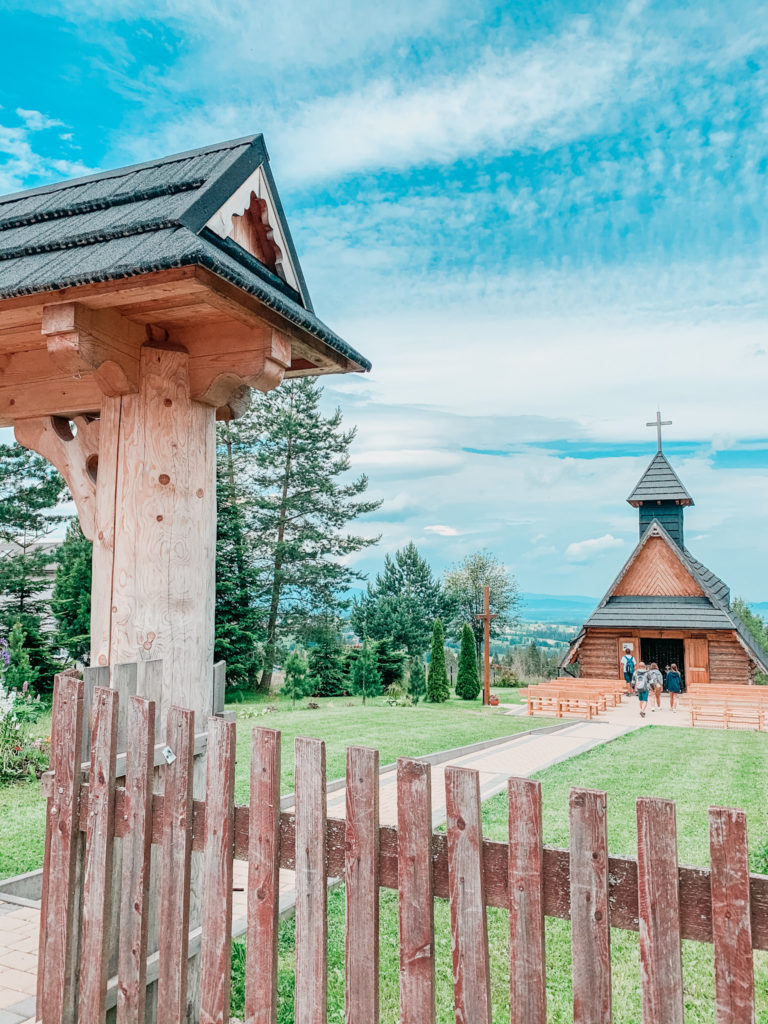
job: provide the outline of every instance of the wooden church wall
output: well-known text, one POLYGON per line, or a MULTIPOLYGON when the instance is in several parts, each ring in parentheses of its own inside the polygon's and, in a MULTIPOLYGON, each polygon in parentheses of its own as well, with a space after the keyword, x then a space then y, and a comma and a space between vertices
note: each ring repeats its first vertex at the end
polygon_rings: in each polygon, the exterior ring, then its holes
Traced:
POLYGON ((661 537, 650 537, 635 561, 630 567, 613 592, 615 595, 670 596, 704 596, 704 592, 661 537))
POLYGON ((590 629, 580 645, 577 654, 581 675, 587 677, 618 677, 620 657, 619 652, 619 638, 617 634, 601 633, 590 629))
POLYGON ((710 638, 709 645, 709 660, 710 682, 715 683, 744 684, 751 682, 753 674, 750 660, 743 648, 733 636, 726 636, 716 639, 710 638))

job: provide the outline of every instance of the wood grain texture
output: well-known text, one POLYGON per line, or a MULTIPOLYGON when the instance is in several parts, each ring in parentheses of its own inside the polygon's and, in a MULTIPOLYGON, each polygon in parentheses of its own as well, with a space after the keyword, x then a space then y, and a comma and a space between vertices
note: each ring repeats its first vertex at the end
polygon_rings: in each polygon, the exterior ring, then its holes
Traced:
POLYGON ((161 898, 159 916, 160 948, 157 1005, 157 1019, 164 1024, 183 1024, 187 1014, 187 960, 189 929, 190 876, 192 839, 194 728, 194 713, 190 710, 172 707, 169 711, 166 736, 168 745, 177 757, 164 771, 164 797, 161 898))
POLYGON ((435 1024, 435 963, 433 881, 432 870, 432 842, 431 768, 429 763, 400 757, 397 763, 397 797, 398 831, 397 874, 400 950, 400 1024, 435 1024))
POLYGON ((715 972, 716 1024, 755 1024, 754 967, 753 967, 746 815, 741 811, 712 807, 709 811, 713 939, 715 972))
POLYGON ((296 950, 295 1019, 306 1024, 326 1024, 327 1000, 327 978, 326 799, 325 744, 322 740, 298 737, 295 741, 295 790, 296 950))
POLYGON ((123 847, 117 1004, 117 1024, 143 1024, 145 1009, 145 984, 149 909, 148 905, 150 878, 152 823, 152 792, 155 733, 155 704, 140 697, 132 697, 129 702, 125 794, 121 810, 126 832, 123 847))
POLYGON ((510 972, 510 1024, 546 1024, 546 971, 544 917, 544 882, 541 783, 532 780, 515 778, 508 781, 509 833, 509 884, 510 972))
POLYGON ((613 592, 616 595, 689 596, 704 596, 704 591, 666 541, 660 537, 649 537, 640 553, 619 582, 613 592))
POLYGON ((200 1024, 227 1024, 229 1019, 232 932, 232 896, 234 837, 234 796, 236 723, 211 716, 209 723, 206 786, 206 843, 204 856, 203 883, 201 982, 200 1024))
POLYGON ((105 1013, 111 913, 112 867, 114 840, 114 798, 119 696, 114 689, 97 688, 94 697, 89 786, 89 807, 84 872, 78 1012, 79 1024, 101 1024, 105 1013))
POLYGON ((106 458, 100 455, 97 497, 92 626, 92 665, 159 659, 163 660, 163 687, 159 710, 161 730, 171 704, 193 708, 201 724, 212 708, 213 612, 215 589, 215 410, 189 399, 189 357, 182 352, 147 346, 141 349, 139 393, 103 401, 102 443, 106 458))
POLYGON ((248 889, 245 998, 245 1024, 277 1024, 277 970, 279 894, 281 733, 275 730, 258 728, 252 730, 248 850, 248 889))
POLYGON ((378 1024, 379 1016, 379 759, 377 750, 364 747, 348 747, 346 754, 346 852, 344 877, 346 890, 345 983, 345 1024, 378 1024))
POLYGON ((638 899, 643 1017, 644 1024, 683 1024, 683 986, 681 952, 680 903, 677 856, 675 804, 671 801, 640 797, 637 801, 638 860, 638 899))
POLYGON ((50 843, 45 855, 48 871, 44 905, 45 915, 41 922, 38 980, 37 1014, 43 1024, 60 1024, 64 1019, 64 1008, 72 1003, 74 979, 71 968, 75 910, 74 901, 75 864, 80 838, 78 826, 83 705, 83 682, 70 677, 57 675, 54 685, 53 727, 51 761, 54 774, 54 794, 47 802, 47 836, 50 843))
POLYGON ((574 1024, 611 1024, 612 1014, 610 955, 610 922, 606 806, 606 793, 572 788, 569 801, 570 839, 570 897, 574 1024))
POLYGON ((491 1024, 490 974, 484 886, 479 776, 474 770, 449 765, 445 770, 449 894, 451 926, 454 997, 457 1024, 491 1024))

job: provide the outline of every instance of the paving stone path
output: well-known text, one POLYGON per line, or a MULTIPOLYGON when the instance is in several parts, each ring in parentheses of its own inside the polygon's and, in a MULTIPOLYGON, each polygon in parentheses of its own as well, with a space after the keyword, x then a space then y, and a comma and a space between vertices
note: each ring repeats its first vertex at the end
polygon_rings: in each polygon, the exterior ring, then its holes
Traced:
MULTIPOLYGON (((528 776, 656 720, 664 724, 685 725, 687 715, 675 715, 675 722, 668 711, 640 720, 636 704, 625 702, 620 709, 591 721, 566 721, 558 731, 514 736, 482 750, 457 755, 432 767, 433 827, 439 826, 445 819, 444 769, 448 764, 470 767, 480 772, 482 800, 504 790, 508 776, 528 776)), ((39 910, 36 906, 21 906, 3 901, 0 894, 0 1024, 33 1024, 36 983, 39 910)), ((232 934, 239 935, 245 931, 247 863, 235 861, 232 934)), ((395 825, 397 817, 395 769, 382 773, 380 780, 380 819, 382 825, 395 825)), ((280 908, 283 913, 291 912, 295 899, 293 871, 281 871, 280 908)), ((328 795, 328 817, 344 818, 346 791, 341 788, 328 795)), ((518 716, 524 709, 510 706, 507 713, 518 716)))

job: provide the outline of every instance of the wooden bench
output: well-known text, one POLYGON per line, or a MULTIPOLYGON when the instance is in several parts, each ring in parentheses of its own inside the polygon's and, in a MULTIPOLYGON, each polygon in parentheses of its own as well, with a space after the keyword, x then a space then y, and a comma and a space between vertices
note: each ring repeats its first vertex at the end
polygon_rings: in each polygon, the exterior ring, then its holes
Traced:
POLYGON ((753 703, 740 702, 736 704, 692 701, 689 707, 692 728, 697 726, 715 728, 753 730, 764 731, 768 723, 768 710, 762 701, 753 703))
POLYGON ((547 711, 555 713, 556 717, 561 717, 566 713, 571 713, 584 715, 589 719, 606 709, 606 698, 598 694, 586 694, 582 692, 565 691, 557 687, 538 686, 527 691, 527 715, 532 715, 537 711, 543 712, 547 711))
POLYGON ((736 684, 693 684, 685 691, 689 697, 713 699, 717 698, 721 699, 754 702, 768 702, 768 687, 740 685, 736 684))

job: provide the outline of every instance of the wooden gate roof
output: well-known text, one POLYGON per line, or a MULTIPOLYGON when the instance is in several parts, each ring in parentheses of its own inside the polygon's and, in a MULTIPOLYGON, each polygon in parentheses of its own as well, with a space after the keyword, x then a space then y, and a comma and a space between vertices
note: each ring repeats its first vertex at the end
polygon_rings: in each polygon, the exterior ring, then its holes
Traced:
POLYGON ((200 266, 252 296, 297 329, 327 345, 349 369, 368 370, 371 363, 315 316, 270 169, 262 135, 256 135, 0 198, 0 301, 189 266, 200 266), (266 225, 266 232, 279 231, 293 284, 228 237, 223 237, 210 227, 211 218, 260 168, 270 197, 271 216, 277 223, 266 225))

